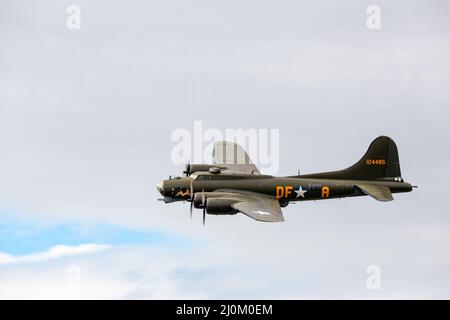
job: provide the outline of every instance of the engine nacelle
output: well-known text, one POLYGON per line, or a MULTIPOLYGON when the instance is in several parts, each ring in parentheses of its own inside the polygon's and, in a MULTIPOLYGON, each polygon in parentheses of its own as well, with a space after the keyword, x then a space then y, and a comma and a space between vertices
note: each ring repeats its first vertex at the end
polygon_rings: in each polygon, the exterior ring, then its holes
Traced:
POLYGON ((206 210, 208 214, 219 215, 229 215, 236 214, 238 211, 232 208, 231 205, 237 201, 233 200, 224 198, 211 198, 206 201, 206 210))
POLYGON ((188 176, 194 173, 199 172, 208 172, 216 174, 221 172, 221 169, 226 169, 225 167, 211 164, 186 164, 185 170, 182 172, 187 176, 188 176))
POLYGON ((229 215, 237 213, 237 211, 230 206, 236 202, 236 199, 223 198, 217 197, 217 195, 206 192, 196 192, 194 198, 194 207, 201 209, 205 207, 208 214, 219 215, 229 215))
POLYGON ((193 201, 194 203, 194 207, 198 209, 199 208, 204 208, 202 207, 206 206, 207 198, 207 193, 204 193, 198 192, 196 193, 195 193, 193 201))

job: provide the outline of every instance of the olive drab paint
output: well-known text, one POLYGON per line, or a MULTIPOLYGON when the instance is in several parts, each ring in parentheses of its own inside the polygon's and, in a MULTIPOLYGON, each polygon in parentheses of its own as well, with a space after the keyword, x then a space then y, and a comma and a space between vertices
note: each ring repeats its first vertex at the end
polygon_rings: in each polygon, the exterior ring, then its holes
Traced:
MULTIPOLYGON (((213 152, 214 164, 186 164, 185 176, 172 178, 163 181, 156 186, 162 197, 164 202, 187 201, 191 202, 191 208, 198 208, 203 210, 203 222, 206 214, 235 214, 240 212, 258 221, 276 222, 284 220, 282 213, 280 208, 287 206, 290 202, 342 198, 368 195, 376 200, 385 202, 393 200, 392 194, 412 191, 413 186, 402 179, 397 147, 393 140, 386 136, 380 136, 373 141, 362 158, 351 166, 342 170, 309 174, 280 177, 261 174, 254 164, 230 163, 220 159, 225 158, 223 154, 213 152)), ((238 145, 227 142, 217 142, 217 148, 235 146, 231 148, 242 148, 238 145)))

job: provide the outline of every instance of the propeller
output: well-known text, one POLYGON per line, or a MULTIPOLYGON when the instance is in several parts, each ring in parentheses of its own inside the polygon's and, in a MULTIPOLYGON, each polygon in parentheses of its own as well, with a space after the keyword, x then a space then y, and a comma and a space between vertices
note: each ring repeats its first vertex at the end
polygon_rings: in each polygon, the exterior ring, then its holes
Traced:
POLYGON ((191 200, 190 209, 190 217, 192 220, 192 215, 194 202, 194 198, 193 185, 193 181, 191 181, 190 186, 190 191, 191 197, 190 202, 191 200))
POLYGON ((205 220, 206 214, 206 210, 207 209, 203 208, 203 226, 205 226, 205 220))
MULTIPOLYGON (((205 225, 206 213, 206 197, 204 193, 204 189, 202 189, 201 200, 201 205, 203 209, 203 225, 205 225)), ((190 191, 191 195, 190 202, 191 200, 190 209, 190 217, 192 220, 192 215, 194 203, 194 194, 193 181, 191 181, 190 186, 190 191)))
POLYGON ((203 226, 205 226, 206 210, 206 201, 204 191, 202 188, 202 199, 203 215, 203 226))
POLYGON ((190 162, 188 162, 185 166, 185 171, 184 169, 183 174, 187 177, 189 176, 190 172, 190 162))

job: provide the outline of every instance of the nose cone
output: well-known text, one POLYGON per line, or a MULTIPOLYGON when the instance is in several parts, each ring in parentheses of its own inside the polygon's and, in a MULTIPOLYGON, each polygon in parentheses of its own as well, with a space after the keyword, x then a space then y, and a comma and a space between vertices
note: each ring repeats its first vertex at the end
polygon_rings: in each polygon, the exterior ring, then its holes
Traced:
POLYGON ((159 193, 163 196, 164 196, 164 185, 163 187, 164 182, 162 181, 160 182, 156 185, 156 187, 159 193))

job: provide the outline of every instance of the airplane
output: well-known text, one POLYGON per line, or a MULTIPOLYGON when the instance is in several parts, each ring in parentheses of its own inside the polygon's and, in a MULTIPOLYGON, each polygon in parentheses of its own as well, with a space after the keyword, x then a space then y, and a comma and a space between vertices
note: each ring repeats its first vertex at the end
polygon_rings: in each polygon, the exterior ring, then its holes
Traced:
POLYGON ((404 181, 401 175, 397 146, 393 140, 386 136, 380 136, 371 143, 367 151, 361 159, 353 165, 343 170, 309 174, 280 177, 261 174, 242 147, 238 144, 225 141, 219 141, 214 144, 212 164, 187 164, 183 172, 184 176, 171 177, 157 184, 157 189, 163 198, 159 200, 169 203, 180 201, 190 201, 190 214, 192 219, 192 208, 203 209, 203 226, 205 222, 206 213, 213 215, 233 215, 239 212, 258 221, 269 222, 283 222, 284 218, 281 208, 285 207, 291 202, 314 200, 323 200, 348 197, 369 196, 379 201, 385 202, 393 200, 392 193, 410 192, 416 187, 404 181))

